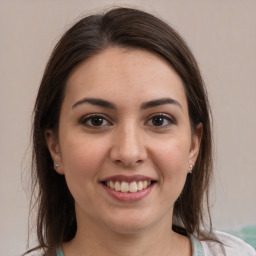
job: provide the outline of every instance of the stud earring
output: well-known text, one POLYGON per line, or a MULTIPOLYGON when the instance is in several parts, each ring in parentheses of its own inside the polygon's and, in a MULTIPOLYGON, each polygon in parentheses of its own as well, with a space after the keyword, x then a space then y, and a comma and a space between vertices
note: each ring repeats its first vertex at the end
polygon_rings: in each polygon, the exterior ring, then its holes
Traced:
POLYGON ((189 165, 190 169, 190 172, 188 173, 192 173, 193 165, 191 164, 189 165))
POLYGON ((60 165, 56 163, 54 164, 55 168, 58 168, 59 166, 60 165))

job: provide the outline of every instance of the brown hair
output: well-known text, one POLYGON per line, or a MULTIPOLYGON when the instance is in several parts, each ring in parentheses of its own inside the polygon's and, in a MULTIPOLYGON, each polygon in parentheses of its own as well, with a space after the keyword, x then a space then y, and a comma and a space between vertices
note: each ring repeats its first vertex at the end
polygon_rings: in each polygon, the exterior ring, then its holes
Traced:
MULTIPOLYGON (((33 161, 32 165, 33 191, 37 191, 36 202, 38 207, 37 218, 37 234, 39 245, 34 249, 43 249, 46 256, 56 255, 56 250, 62 242, 71 240, 76 234, 76 219, 73 199, 66 184, 65 177, 57 174, 53 167, 53 163, 45 141, 45 129, 53 129, 57 132, 61 105, 63 100, 67 79, 74 68, 80 63, 101 51, 111 46, 134 48, 142 48, 158 54, 167 60, 182 79, 187 99, 190 119, 192 130, 201 122, 203 126, 203 134, 198 158, 193 170, 193 174, 188 176, 183 190, 174 207, 174 222, 173 229, 177 232, 189 235, 194 234, 204 238, 209 238, 200 231, 200 226, 204 224, 204 197, 206 201, 207 211, 210 220, 208 199, 209 185, 212 173, 212 142, 210 112, 206 91, 195 59, 183 39, 169 26, 164 22, 148 13, 138 10, 127 8, 115 8, 101 15, 94 15, 83 18, 68 30, 59 41, 53 51, 44 73, 36 100, 34 111, 33 142, 33 161)), ((208 230, 211 235, 211 221, 208 230)))

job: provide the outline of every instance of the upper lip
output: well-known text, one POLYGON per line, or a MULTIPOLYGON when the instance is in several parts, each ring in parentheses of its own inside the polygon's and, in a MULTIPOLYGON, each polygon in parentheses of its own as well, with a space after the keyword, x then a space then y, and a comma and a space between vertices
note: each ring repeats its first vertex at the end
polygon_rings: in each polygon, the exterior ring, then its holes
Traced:
POLYGON ((100 180, 100 182, 117 181, 124 181, 130 183, 128 182, 139 181, 155 181, 155 179, 147 176, 141 175, 134 175, 130 176, 122 175, 112 175, 114 176, 110 176, 100 180))

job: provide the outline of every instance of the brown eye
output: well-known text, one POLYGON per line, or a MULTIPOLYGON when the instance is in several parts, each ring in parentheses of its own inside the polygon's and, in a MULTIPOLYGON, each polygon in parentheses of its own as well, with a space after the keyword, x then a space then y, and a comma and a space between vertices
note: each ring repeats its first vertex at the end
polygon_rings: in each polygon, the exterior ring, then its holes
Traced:
POLYGON ((162 115, 156 115, 150 118, 147 123, 149 126, 160 127, 165 127, 169 125, 174 124, 174 121, 169 117, 165 115, 161 114, 162 115))
POLYGON ((92 128, 98 128, 111 125, 111 124, 104 116, 98 115, 88 115, 90 116, 86 116, 82 118, 80 122, 84 125, 92 128))
POLYGON ((90 121, 93 126, 102 126, 103 122, 104 124, 104 119, 101 117, 99 117, 95 116, 97 117, 92 117, 90 121))
POLYGON ((156 116, 152 118, 152 124, 155 126, 162 126, 164 124, 165 120, 165 118, 161 116, 156 116))

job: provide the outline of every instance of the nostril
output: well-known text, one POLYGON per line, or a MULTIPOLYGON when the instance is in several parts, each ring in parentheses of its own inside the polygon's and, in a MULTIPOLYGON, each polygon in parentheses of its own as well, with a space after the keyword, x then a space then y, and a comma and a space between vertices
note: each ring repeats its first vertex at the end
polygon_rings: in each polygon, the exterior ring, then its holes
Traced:
POLYGON ((144 162, 142 161, 144 160, 134 160, 136 161, 130 160, 115 160, 116 164, 121 165, 127 167, 134 167, 139 165, 144 162))
POLYGON ((114 161, 118 164, 122 164, 122 161, 120 160, 116 160, 114 161))
MULTIPOLYGON (((125 166, 132 166, 137 165, 143 162, 147 157, 147 153, 143 143, 138 142, 141 140, 137 139, 135 143, 133 139, 129 140, 127 139, 129 138, 119 138, 119 139, 118 143, 114 144, 112 148, 111 147, 110 156, 111 160, 117 164, 121 164, 125 166)), ((126 137, 125 134, 124 137, 126 137)))

